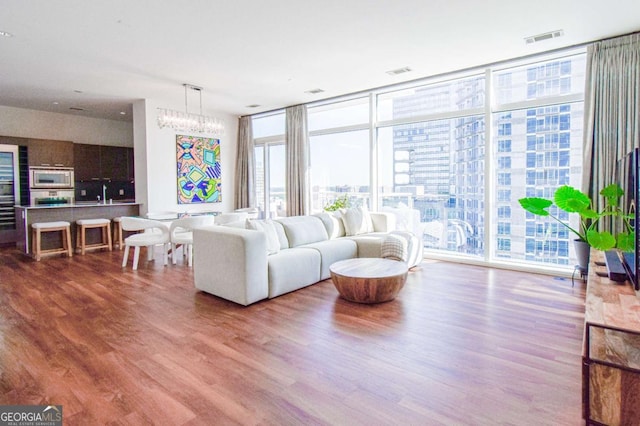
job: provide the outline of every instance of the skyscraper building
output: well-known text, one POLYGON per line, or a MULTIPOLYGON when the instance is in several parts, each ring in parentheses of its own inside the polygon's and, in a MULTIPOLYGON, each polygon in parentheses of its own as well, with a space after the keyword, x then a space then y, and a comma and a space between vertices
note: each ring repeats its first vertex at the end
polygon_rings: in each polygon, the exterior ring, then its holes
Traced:
MULTIPOLYGON (((425 246, 479 256, 485 255, 485 233, 490 232, 494 257, 500 258, 567 265, 571 264, 570 237, 565 228, 550 219, 545 220, 525 213, 517 199, 527 196, 551 197, 560 185, 580 186, 582 153, 582 101, 561 104, 556 101, 568 94, 581 91, 584 55, 571 58, 543 62, 496 72, 494 78, 494 105, 518 105, 517 109, 498 108, 492 115, 491 132, 492 142, 490 152, 485 151, 486 118, 477 108, 484 109, 486 96, 484 76, 417 88, 411 93, 393 98, 393 119, 431 115, 435 118, 394 126, 393 140, 394 158, 394 191, 406 191, 411 187, 414 194, 413 207, 419 209, 425 226, 425 246), (491 193, 485 193, 485 165, 489 155, 492 162, 491 193), (493 215, 493 230, 485 229, 487 210, 493 215), (544 99, 553 99, 547 105, 544 99)), ((562 212, 556 212, 561 220, 573 220, 562 212)))

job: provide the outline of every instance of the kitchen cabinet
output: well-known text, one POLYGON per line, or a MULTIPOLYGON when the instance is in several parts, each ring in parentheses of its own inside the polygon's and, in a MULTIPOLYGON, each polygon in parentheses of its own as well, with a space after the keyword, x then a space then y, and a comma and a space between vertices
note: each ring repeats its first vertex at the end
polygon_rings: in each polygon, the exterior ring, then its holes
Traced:
POLYGON ((74 144, 75 170, 75 181, 132 181, 133 177, 129 169, 133 169, 133 149, 124 147, 82 144, 74 144))
POLYGON ((33 139, 29 139, 27 144, 28 150, 28 160, 29 166, 62 167, 74 167, 74 146, 73 142, 68 141, 33 139))
POLYGON ((80 144, 74 144, 74 172, 76 181, 81 181, 100 180, 100 145, 80 144))
POLYGON ((101 168, 102 178, 107 180, 118 181, 123 181, 128 180, 128 163, 127 148, 112 146, 101 146, 100 148, 101 168))

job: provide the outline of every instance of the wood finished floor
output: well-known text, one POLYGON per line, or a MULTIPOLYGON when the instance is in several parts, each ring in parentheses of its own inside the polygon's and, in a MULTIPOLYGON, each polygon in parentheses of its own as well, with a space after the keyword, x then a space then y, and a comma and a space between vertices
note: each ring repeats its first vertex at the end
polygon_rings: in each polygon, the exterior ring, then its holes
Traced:
POLYGON ((552 277, 441 262, 425 262, 410 277, 395 301, 377 305, 360 305, 341 300, 330 280, 245 308, 195 290, 191 270, 181 262, 163 268, 159 252, 154 262, 146 263, 143 254, 138 272, 120 268, 121 252, 97 252, 71 258, 47 258, 37 263, 10 249, 0 249, 0 404, 62 404, 65 425, 124 424, 209 425, 227 424, 320 425, 580 425, 581 421, 581 349, 584 303, 584 284, 552 277))

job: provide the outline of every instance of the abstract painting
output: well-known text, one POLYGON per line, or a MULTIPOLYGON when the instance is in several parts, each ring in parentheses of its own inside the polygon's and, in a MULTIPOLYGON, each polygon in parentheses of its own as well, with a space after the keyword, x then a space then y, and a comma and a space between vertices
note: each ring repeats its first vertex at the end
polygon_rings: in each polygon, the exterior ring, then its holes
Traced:
POLYGON ((220 152, 220 140, 211 138, 181 135, 176 135, 178 200, 178 204, 208 203, 221 202, 221 175, 220 152))

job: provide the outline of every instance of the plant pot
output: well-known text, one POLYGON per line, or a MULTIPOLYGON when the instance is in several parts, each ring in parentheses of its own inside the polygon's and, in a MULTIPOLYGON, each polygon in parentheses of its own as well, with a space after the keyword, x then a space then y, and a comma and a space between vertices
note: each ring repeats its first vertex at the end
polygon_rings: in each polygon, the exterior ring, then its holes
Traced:
POLYGON ((588 271, 590 252, 591 247, 588 243, 581 240, 576 239, 574 242, 574 247, 575 247, 578 264, 581 270, 588 271))

